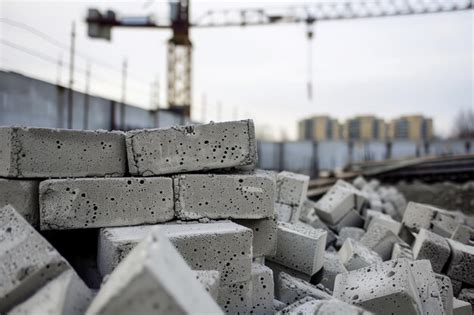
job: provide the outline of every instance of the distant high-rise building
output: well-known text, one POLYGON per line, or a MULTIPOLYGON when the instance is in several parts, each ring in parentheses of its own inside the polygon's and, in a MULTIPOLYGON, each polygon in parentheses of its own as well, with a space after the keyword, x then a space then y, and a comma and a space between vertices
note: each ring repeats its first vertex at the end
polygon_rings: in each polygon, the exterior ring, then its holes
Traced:
POLYGON ((338 121, 328 116, 315 116, 302 120, 298 124, 298 134, 300 140, 312 140, 316 141, 333 140, 338 140, 342 138, 341 131, 341 127, 338 121))
POLYGON ((368 115, 366 116, 357 116, 353 118, 347 120, 344 126, 344 137, 346 140, 357 141, 382 140, 387 139, 386 124, 383 119, 380 119, 374 116, 368 115))
POLYGON ((433 139, 433 119, 424 117, 421 115, 408 115, 406 116, 402 116, 391 121, 389 125, 389 135, 390 139, 403 139, 416 141, 429 140, 433 139))

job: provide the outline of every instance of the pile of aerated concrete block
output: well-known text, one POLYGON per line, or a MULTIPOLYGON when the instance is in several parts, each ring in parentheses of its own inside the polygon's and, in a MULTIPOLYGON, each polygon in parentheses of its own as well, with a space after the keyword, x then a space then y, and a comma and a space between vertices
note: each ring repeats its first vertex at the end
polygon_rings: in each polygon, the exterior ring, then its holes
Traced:
POLYGON ((470 314, 474 296, 474 262, 473 231, 463 213, 433 208, 429 205, 410 203, 395 189, 361 177, 351 183, 340 180, 318 201, 307 200, 309 176, 287 172, 278 173, 256 169, 257 156, 253 121, 246 120, 191 126, 121 132, 60 130, 0 126, 0 314, 372 314, 470 314))

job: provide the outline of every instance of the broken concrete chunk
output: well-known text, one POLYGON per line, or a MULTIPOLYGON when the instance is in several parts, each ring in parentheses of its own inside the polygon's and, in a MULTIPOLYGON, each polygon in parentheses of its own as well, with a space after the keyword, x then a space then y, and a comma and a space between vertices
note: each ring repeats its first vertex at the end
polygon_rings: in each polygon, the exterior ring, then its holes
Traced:
POLYGON ((421 228, 430 229, 432 220, 434 219, 437 214, 448 214, 447 210, 443 210, 426 204, 417 203, 413 202, 409 202, 406 208, 403 218, 402 223, 407 227, 417 232, 421 228))
POLYGON ((383 260, 390 260, 394 243, 403 243, 403 240, 402 240, 388 228, 382 225, 376 223, 371 225, 364 236, 360 239, 360 243, 375 252, 378 253, 383 260))
POLYGON ((341 260, 338 254, 334 253, 326 252, 324 256, 324 263, 322 271, 322 275, 320 283, 325 287, 331 290, 334 290, 334 282, 336 277, 339 273, 348 272, 341 260))
MULTIPOLYGON (((168 224, 156 225, 167 236, 192 269, 197 270, 217 270, 220 274, 220 282, 224 285, 249 280, 252 260, 252 230, 232 222, 200 223, 193 223, 183 224, 168 224)), ((133 227, 107 228, 101 229, 99 237, 98 262, 99 271, 104 276, 112 271, 128 252, 152 230, 154 226, 138 226, 133 227)))
POLYGON ((11 206, 7 206, 0 209, 0 239, 1 243, 0 250, 0 313, 4 313, 14 306, 26 299, 52 279, 71 267, 64 258, 11 206))
POLYGON ((273 276, 272 270, 266 266, 254 263, 252 264, 251 279, 251 290, 252 294, 251 313, 254 314, 273 314, 274 285, 273 276))
POLYGON ((450 278, 444 275, 440 274, 435 274, 435 277, 437 282, 443 305, 443 308, 446 314, 447 315, 452 315, 453 311, 453 291, 452 284, 450 278))
POLYGON ((304 297, 309 296, 319 300, 324 299, 330 299, 333 297, 325 292, 317 288, 308 282, 294 277, 282 272, 279 275, 275 284, 275 294, 277 299, 289 305, 299 300, 304 297))
POLYGON ((451 255, 449 260, 446 274, 453 279, 458 280, 471 285, 474 285, 474 246, 469 246, 453 240, 448 240, 449 245, 451 249, 451 255))
POLYGON ((350 238, 354 240, 359 241, 361 237, 365 234, 365 230, 361 228, 353 227, 343 227, 339 232, 339 237, 336 243, 336 246, 342 246, 342 245, 347 238, 350 238))
POLYGON ((130 253, 117 267, 102 287, 88 309, 87 314, 143 314, 147 313, 164 314, 189 314, 193 313, 214 314, 222 314, 222 311, 198 281, 192 271, 164 234, 160 233, 157 229, 153 229, 130 253))
MULTIPOLYGON (((309 182, 309 176, 285 171, 278 173, 277 177, 276 202, 292 206, 296 206, 300 210, 304 200, 306 199, 309 182)), ((300 218, 298 216, 296 219, 300 218)))
POLYGON ((120 132, 65 130, 41 128, 7 127, 0 127, 0 176, 7 177, 27 178, 72 177, 115 176, 123 176, 126 171, 126 155, 124 134, 120 132))
POLYGON ((234 219, 253 219, 270 218, 274 216, 274 199, 275 183, 270 175, 262 173, 256 173, 251 175, 205 174, 190 174, 175 176, 174 179, 175 209, 177 217, 185 220, 202 218, 219 219, 231 218, 234 219))
POLYGON ((457 299, 458 298, 453 298, 453 315, 471 315, 472 313, 472 308, 471 304, 465 301, 457 299))
POLYGON ((253 257, 270 256, 275 255, 277 246, 277 224, 276 219, 270 218, 265 219, 249 220, 243 219, 234 221, 238 224, 244 226, 252 230, 253 234, 253 257))
POLYGON ((226 122, 158 129, 138 130, 127 132, 126 137, 129 170, 132 175, 150 176, 164 174, 169 174, 244 166, 256 166, 257 158, 254 125, 252 120, 226 122))
POLYGON ((422 306, 423 314, 444 315, 444 307, 441 295, 435 275, 432 268, 429 260, 414 260, 410 265, 422 306))
POLYGON ((193 271, 196 278, 216 302, 218 299, 218 293, 220 282, 220 275, 218 271, 216 270, 197 270, 193 271))
POLYGON ((451 252, 447 240, 440 236, 425 229, 421 228, 416 238, 416 240, 413 246, 413 253, 415 259, 428 259, 431 263, 434 272, 439 273, 441 272, 449 257, 451 252))
POLYGON ((16 315, 25 314, 54 314, 81 315, 85 313, 93 297, 93 293, 84 283, 73 270, 67 270, 57 277, 53 279, 28 299, 11 310, 8 314, 16 315))
POLYGON ((411 260, 415 259, 411 248, 408 244, 404 243, 395 243, 393 246, 392 254, 391 255, 391 259, 405 258, 411 260))
POLYGON ((226 314, 246 314, 250 313, 252 301, 252 292, 251 279, 241 282, 230 284, 221 284, 219 289, 218 304, 226 314))
POLYGON ((343 244, 338 253, 341 260, 346 269, 350 271, 358 269, 382 262, 381 257, 375 252, 358 242, 348 238, 343 244))
POLYGON ((379 314, 398 314, 405 315, 422 313, 422 304, 419 297, 416 284, 410 268, 410 261, 403 259, 374 264, 361 269, 339 274, 336 278, 333 296, 347 303, 359 306, 369 311, 379 314))
POLYGON ((267 258, 283 265, 311 276, 321 269, 324 261, 324 251, 326 242, 327 232, 323 230, 314 228, 304 223, 298 223, 294 224, 279 222, 277 236, 277 252, 274 256, 267 258))
POLYGON ((42 230, 71 229, 117 226, 125 226, 143 224, 152 224, 169 221, 174 217, 172 179, 163 177, 153 178, 95 178, 47 180, 40 183, 40 225, 42 230))
POLYGON ((39 181, 35 180, 4 179, 0 178, 0 208, 5 206, 10 205, 30 223, 34 226, 37 226, 39 222, 38 205, 39 185, 39 181))

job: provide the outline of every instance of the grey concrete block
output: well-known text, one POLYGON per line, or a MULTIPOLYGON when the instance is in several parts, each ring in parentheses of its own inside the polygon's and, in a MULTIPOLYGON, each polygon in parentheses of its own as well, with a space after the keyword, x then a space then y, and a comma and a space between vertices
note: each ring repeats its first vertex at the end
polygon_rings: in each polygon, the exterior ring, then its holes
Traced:
POLYGON ((354 210, 350 210, 346 215, 335 224, 329 224, 328 226, 333 230, 338 232, 344 227, 363 227, 364 225, 364 220, 362 216, 356 211, 354 210))
POLYGON ((458 224, 458 225, 452 234, 450 238, 454 240, 462 243, 468 245, 470 244, 471 235, 473 235, 474 234, 474 230, 467 226, 462 224, 458 224))
POLYGON ((462 288, 462 283, 461 281, 450 278, 451 280, 452 285, 453 289, 453 294, 456 298, 458 296, 462 288))
POLYGON ((298 209, 296 220, 299 218, 299 212, 303 203, 307 196, 307 192, 310 178, 306 175, 284 171, 277 174, 277 178, 276 187, 276 202, 284 204, 294 206, 298 209))
POLYGON ((378 224, 379 224, 389 229, 396 235, 398 235, 401 229, 402 225, 401 223, 395 220, 394 220, 389 216, 384 215, 384 216, 374 216, 368 225, 367 229, 370 229, 371 225, 378 224))
POLYGON ((333 296, 347 303, 359 306, 369 311, 379 314, 398 314, 405 315, 422 313, 422 306, 415 281, 410 268, 410 261, 402 259, 374 264, 364 268, 340 274, 336 278, 335 286, 333 296))
POLYGON ((441 315, 445 314, 444 309, 442 298, 435 275, 431 267, 431 264, 429 260, 416 260, 410 263, 412 272, 420 299, 423 312, 425 314, 441 315))
POLYGON ((350 227, 344 227, 340 229, 339 233, 339 237, 336 243, 336 246, 342 246, 342 245, 347 238, 350 238, 354 240, 359 241, 364 234, 365 234, 365 230, 361 229, 363 228, 352 227, 348 226, 350 227))
POLYGON ((87 314, 149 314, 153 313, 160 314, 189 314, 193 313, 212 314, 222 314, 221 310, 209 294, 198 281, 190 268, 164 234, 160 233, 157 229, 153 229, 130 253, 117 267, 102 287, 88 309, 87 314))
POLYGON ((129 170, 131 174, 136 175, 148 176, 225 168, 256 165, 257 159, 254 125, 252 120, 235 121, 159 129, 139 130, 127 132, 126 137, 129 170))
POLYGON ((235 283, 231 284, 221 284, 219 289, 218 300, 218 304, 226 314, 249 314, 251 309, 252 299, 252 286, 250 278, 249 280, 235 283))
POLYGON ((279 275, 275 284, 275 294, 277 299, 289 305, 307 296, 313 297, 318 300, 325 299, 330 299, 333 297, 331 295, 317 288, 313 285, 303 280, 293 277, 288 274, 281 272, 279 275))
POLYGON ((355 178, 352 183, 353 186, 360 190, 363 189, 364 186, 367 185, 367 182, 363 176, 359 176, 355 178))
POLYGON ((35 180, 4 179, 0 178, 0 208, 9 205, 16 209, 28 222, 34 226, 37 226, 39 222, 39 209, 38 205, 39 185, 39 181, 35 180))
POLYGON ((11 206, 7 206, 0 209, 0 238, 1 242, 0 251, 0 313, 4 313, 17 304, 26 299, 52 279, 71 267, 64 258, 11 206))
POLYGON ((338 252, 339 257, 346 269, 350 271, 358 269, 382 262, 381 258, 378 254, 367 247, 358 242, 348 238, 343 244, 343 245, 338 252))
POLYGON ((453 315, 471 315, 472 313, 472 308, 471 304, 465 301, 454 298, 453 301, 453 315))
POLYGON ((425 204, 417 203, 413 202, 409 202, 404 213, 402 221, 403 224, 410 229, 417 231, 421 228, 430 229, 432 220, 434 219, 437 214, 449 214, 446 210, 441 209, 425 204))
POLYGON ((454 217, 446 215, 439 213, 440 214, 436 214, 431 223, 432 224, 432 228, 431 228, 433 232, 441 236, 448 238, 450 238, 459 224, 454 218, 454 217))
POLYGON ((322 271, 322 277, 320 283, 325 287, 333 291, 334 289, 334 284, 336 276, 340 273, 347 272, 347 270, 341 260, 338 254, 334 253, 326 252, 324 256, 324 263, 322 271))
POLYGON ((274 312, 277 312, 281 310, 286 307, 286 304, 278 300, 274 299, 273 302, 273 308, 274 312))
POLYGON ((297 211, 297 207, 295 206, 288 205, 279 203, 275 203, 274 208, 276 220, 281 222, 296 223, 292 221, 292 218, 296 216, 292 215, 297 211))
POLYGON ((306 296, 295 302, 287 306, 283 308, 274 314, 277 315, 288 315, 309 314, 315 314, 315 311, 319 302, 319 301, 309 296, 306 296))
POLYGON ((239 219, 252 219, 269 218, 274 216, 274 194, 275 188, 273 179, 270 176, 263 173, 257 173, 252 175, 202 174, 193 174, 181 175, 174 177, 175 208, 176 216, 182 219, 197 219, 201 218, 220 219, 226 218, 239 219))
POLYGON ((218 301, 218 292, 220 284, 220 275, 218 271, 216 270, 195 270, 193 272, 196 278, 216 302, 218 301))
POLYGON ((299 218, 299 220, 305 223, 310 223, 312 216, 313 218, 316 214, 316 203, 310 199, 306 198, 303 202, 300 213, 299 218))
POLYGON ((360 243, 365 246, 377 253, 378 253, 383 260, 390 260, 392 253, 394 243, 403 243, 403 240, 402 240, 388 228, 382 225, 376 223, 371 225, 364 236, 360 239, 360 243))
POLYGON ((440 273, 447 262, 449 258, 451 250, 446 239, 436 234, 422 228, 421 227, 418 234, 415 242, 413 246, 413 253, 415 259, 428 259, 431 263, 432 267, 435 272, 440 273))
POLYGON ((94 294, 77 275, 73 270, 67 270, 57 277, 53 279, 43 287, 41 288, 25 301, 13 308, 8 314, 14 315, 27 314, 56 314, 79 315, 85 314, 94 294))
POLYGON ((302 299, 287 307, 286 312, 282 312, 282 314, 286 314, 299 315, 304 314, 327 315, 334 315, 338 314, 353 315, 368 315, 373 313, 368 312, 363 309, 336 299, 326 300, 306 299, 302 299))
POLYGON ((0 127, 0 172, 0 176, 6 177, 29 178, 72 177, 115 176, 123 176, 126 171, 126 161, 125 138, 123 133, 119 132, 66 130, 39 128, 7 127, 0 127))
POLYGON ((40 185, 40 225, 42 230, 59 229, 70 229, 151 224, 168 221, 174 217, 172 179, 163 177, 153 178, 126 178, 64 179, 43 181, 40 185))
POLYGON ((326 245, 327 246, 334 243, 335 240, 336 242, 337 236, 323 221, 321 221, 317 215, 314 215, 309 221, 307 224, 311 226, 316 229, 321 229, 327 232, 326 245))
POLYGON ((474 285, 474 247, 463 244, 453 240, 448 240, 449 245, 451 249, 451 255, 449 260, 446 274, 452 279, 458 280, 471 285, 474 285))
POLYGON ((474 288, 463 288, 457 298, 460 300, 470 303, 472 308, 474 308, 474 288))
POLYGON ((298 223, 294 224, 279 222, 277 236, 277 251, 275 256, 268 257, 268 259, 311 276, 321 269, 324 261, 324 251, 326 242, 327 232, 323 230, 314 228, 303 223, 298 223))
POLYGON ((249 220, 250 219, 234 220, 238 224, 244 226, 252 230, 253 234, 253 239, 252 243, 253 247, 253 257, 270 256, 275 255, 277 246, 277 224, 276 219, 270 218, 265 219, 249 220))
POLYGON ((283 272, 299 279, 309 282, 311 281, 311 276, 296 270, 287 267, 282 265, 275 262, 273 262, 268 259, 265 260, 265 265, 271 269, 272 269, 275 284, 278 280, 278 277, 281 272, 283 272))
MULTIPOLYGON (((220 281, 223 285, 250 280, 252 253, 252 230, 231 222, 199 223, 193 223, 183 224, 168 224, 156 225, 166 235, 192 269, 197 270, 217 270, 220 274, 220 281)), ((115 267, 139 241, 145 237, 154 226, 138 226, 133 227, 107 228, 101 229, 99 237, 98 266, 102 276, 110 273, 115 267)))
POLYGON ((273 277, 273 273, 271 269, 263 265, 257 264, 252 264, 251 279, 251 292, 252 300, 250 312, 253 314, 273 314, 274 285, 273 277))
POLYGON ((452 315, 453 313, 453 291, 452 284, 450 278, 444 275, 440 274, 435 274, 435 277, 438 285, 439 291, 440 292, 444 310, 446 315, 452 315))
POLYGON ((392 261, 394 259, 405 258, 411 260, 415 259, 414 258, 413 252, 411 248, 408 244, 404 243, 395 243, 393 246, 391 257, 392 261))

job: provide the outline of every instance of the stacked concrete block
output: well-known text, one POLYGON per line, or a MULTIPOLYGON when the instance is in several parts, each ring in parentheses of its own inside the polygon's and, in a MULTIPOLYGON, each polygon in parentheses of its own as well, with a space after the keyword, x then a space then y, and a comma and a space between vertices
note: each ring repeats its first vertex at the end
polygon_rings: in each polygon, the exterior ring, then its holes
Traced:
POLYGON ((211 295, 214 300, 217 301, 218 299, 218 293, 220 282, 220 275, 218 271, 216 270, 196 270, 195 269, 194 274, 196 278, 210 295, 211 295))
POLYGON ((40 128, 0 127, 0 176, 5 177, 24 178, 75 177, 112 176, 123 176, 126 171, 126 154, 124 133, 118 132, 63 130, 40 128))
POLYGON ((383 225, 379 224, 372 224, 368 229, 366 234, 360 239, 360 243, 375 252, 378 253, 383 260, 390 260, 392 253, 394 243, 402 243, 403 241, 395 234, 388 228, 383 225))
POLYGON ((426 259, 430 261, 433 269, 435 272, 440 273, 448 260, 449 259, 451 250, 447 240, 440 236, 425 229, 421 228, 416 238, 413 248, 414 259, 426 259))
POLYGON ((319 229, 315 229, 310 226, 303 223, 290 224, 290 223, 279 222, 277 236, 277 250, 275 255, 268 259, 310 276, 319 271, 322 267, 324 260, 324 251, 326 243, 327 232, 319 229))
POLYGON ((1 242, 0 251, 0 313, 4 313, 16 305, 22 302, 54 278, 70 267, 64 258, 11 206, 7 206, 0 209, 0 238, 1 242))
POLYGON ((34 226, 38 226, 39 216, 38 212, 39 206, 38 207, 39 181, 35 180, 5 179, 0 178, 0 208, 10 204, 15 209, 31 224, 34 226))
POLYGON ((319 289, 310 283, 282 272, 278 276, 277 280, 275 283, 275 290, 276 298, 280 301, 288 305, 293 303, 299 300, 304 297, 309 296, 319 300, 324 299, 330 299, 333 297, 325 291, 319 289))
POLYGON ((291 222, 295 223, 299 220, 302 207, 306 198, 309 182, 309 176, 290 172, 283 171, 277 174, 276 183, 276 202, 279 215, 279 220, 285 222, 291 222))
POLYGON ((275 255, 277 246, 277 224, 276 219, 272 218, 266 218, 268 219, 249 220, 251 219, 235 220, 235 223, 246 227, 252 230, 253 234, 252 242, 253 250, 253 257, 257 257, 270 256, 275 255))
POLYGON ((174 179, 175 209, 177 217, 185 220, 205 218, 216 219, 224 219, 228 218, 237 219, 254 219, 269 218, 273 217, 274 209, 274 194, 275 188, 273 179, 269 175, 262 173, 258 173, 251 175, 209 174, 189 174, 176 176, 174 179))
POLYGON ((367 247, 358 242, 348 238, 343 244, 338 253, 340 259, 345 268, 350 271, 355 270, 378 263, 382 262, 381 258, 378 254, 367 247))
POLYGON ((375 264, 361 269, 339 274, 336 278, 335 286, 333 296, 345 302, 362 307, 367 310, 379 314, 421 314, 423 309, 421 300, 419 296, 416 283, 411 271, 410 265, 410 261, 402 259, 375 264))
POLYGON ((192 271, 167 238, 156 229, 153 229, 147 237, 141 241, 119 265, 102 287, 88 309, 87 314, 121 314, 142 313, 176 314, 191 313, 221 314, 222 312, 216 303, 195 277, 192 271))
POLYGON ((441 296, 444 312, 445 310, 446 315, 452 315, 453 313, 453 291, 452 284, 450 278, 444 275, 440 274, 436 274, 435 276, 441 296))
POLYGON ((446 274, 452 279, 458 280, 468 284, 472 286, 474 285, 474 247, 463 244, 453 240, 448 240, 449 246, 451 250, 451 255, 447 266, 447 270, 446 274))
POLYGON ((26 300, 12 309, 9 313, 13 315, 28 314, 62 314, 81 315, 85 313, 94 295, 93 293, 76 274, 73 270, 67 270, 52 280, 26 300))
MULTIPOLYGON (((215 223, 204 223, 170 224, 158 225, 159 230, 167 236, 192 269, 197 270, 217 270, 220 274, 220 284, 232 284, 237 282, 248 281, 250 277, 252 257, 252 230, 231 222, 217 222, 215 223)), ((140 242, 155 226, 140 226, 136 227, 105 228, 100 231, 99 241, 98 264, 100 272, 104 275, 110 273, 135 245, 140 242)))
POLYGON ((453 301, 453 315, 471 315, 472 313, 472 308, 471 304, 465 301, 454 298, 453 301))
POLYGON ((271 269, 263 265, 252 263, 251 280, 251 291, 252 301, 251 306, 250 313, 255 314, 273 314, 274 287, 273 274, 271 269))
POLYGON ((126 141, 129 171, 133 175, 148 176, 227 168, 245 166, 252 166, 256 164, 257 158, 254 127, 253 120, 237 121, 160 129, 140 130, 127 132, 126 141))
POLYGON ((147 224, 169 221, 174 217, 172 179, 163 177, 153 178, 101 178, 91 179, 87 178, 77 179, 58 179, 42 181, 40 187, 40 225, 42 230, 57 229, 70 229, 147 224))

